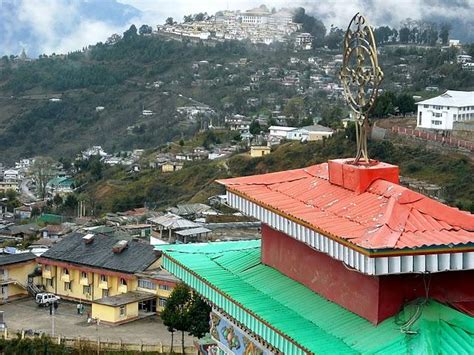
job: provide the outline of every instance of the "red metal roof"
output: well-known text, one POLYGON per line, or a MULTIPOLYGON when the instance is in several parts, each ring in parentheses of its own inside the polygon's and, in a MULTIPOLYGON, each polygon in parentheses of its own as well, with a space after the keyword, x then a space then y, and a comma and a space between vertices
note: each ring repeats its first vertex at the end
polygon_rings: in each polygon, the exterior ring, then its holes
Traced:
POLYGON ((334 236, 366 249, 392 249, 415 248, 426 246, 450 246, 474 243, 474 215, 445 205, 400 185, 380 179, 373 182, 365 192, 358 194, 352 191, 330 183, 328 179, 328 163, 305 168, 274 173, 221 180, 217 182, 226 186, 229 191, 234 192, 262 206, 271 208, 282 214, 293 218, 311 226, 329 236, 334 236))

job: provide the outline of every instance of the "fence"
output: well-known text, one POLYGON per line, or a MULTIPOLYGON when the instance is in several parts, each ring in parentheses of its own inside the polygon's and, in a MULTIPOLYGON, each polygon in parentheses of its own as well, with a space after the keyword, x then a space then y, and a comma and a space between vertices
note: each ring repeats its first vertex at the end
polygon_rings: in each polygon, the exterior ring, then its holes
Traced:
POLYGON ((451 137, 447 137, 442 135, 425 131, 418 130, 407 128, 395 126, 392 128, 392 132, 396 134, 406 136, 418 138, 427 141, 437 142, 446 145, 453 147, 466 149, 470 151, 474 151, 474 142, 472 142, 451 137))
MULTIPOLYGON (((171 349, 169 345, 164 345, 161 343, 156 344, 136 343, 128 343, 120 341, 101 340, 100 338, 92 339, 77 337, 73 338, 69 337, 64 337, 60 335, 56 336, 48 336, 54 344, 62 344, 69 348, 84 349, 88 349, 99 352, 102 351, 118 351, 141 352, 170 353, 171 349)), ((16 339, 19 335, 21 339, 39 337, 43 334, 37 333, 33 333, 23 330, 14 330, 4 329, 2 337, 6 339, 16 339)), ((192 346, 186 346, 184 354, 197 354, 196 349, 192 346)), ((173 348, 173 353, 182 354, 181 348, 181 344, 176 344, 173 348)))

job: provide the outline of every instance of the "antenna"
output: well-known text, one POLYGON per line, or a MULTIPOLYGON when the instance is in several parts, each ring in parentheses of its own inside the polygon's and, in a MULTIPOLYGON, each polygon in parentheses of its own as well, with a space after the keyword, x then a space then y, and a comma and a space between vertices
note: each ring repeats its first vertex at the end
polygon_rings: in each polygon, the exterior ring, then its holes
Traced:
POLYGON ((359 164, 361 157, 366 163, 370 163, 367 147, 367 132, 369 127, 368 114, 374 106, 375 100, 378 94, 379 86, 383 78, 383 73, 378 64, 377 50, 373 32, 371 27, 359 12, 352 19, 346 32, 344 40, 343 62, 340 74, 340 79, 343 85, 345 98, 355 115, 356 125, 357 151, 353 164, 359 164))

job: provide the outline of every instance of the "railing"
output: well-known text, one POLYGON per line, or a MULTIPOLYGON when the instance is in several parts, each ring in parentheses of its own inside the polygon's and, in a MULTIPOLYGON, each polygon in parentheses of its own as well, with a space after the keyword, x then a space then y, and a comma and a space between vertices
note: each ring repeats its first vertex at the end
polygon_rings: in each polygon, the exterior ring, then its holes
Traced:
POLYGON ((436 142, 453 147, 466 149, 470 151, 474 151, 474 142, 459 139, 448 136, 448 137, 438 134, 425 131, 395 126, 392 128, 392 132, 396 134, 422 139, 422 140, 436 142))
MULTIPOLYGON (((101 351, 117 351, 140 352, 170 353, 171 347, 160 342, 156 344, 138 343, 130 343, 119 340, 118 341, 104 340, 99 338, 93 339, 78 337, 50 336, 46 334, 54 344, 62 344, 69 348, 97 351, 98 354, 101 351)), ((18 337, 22 339, 40 337, 44 334, 30 330, 19 330, 5 329, 1 334, 2 339, 17 339, 18 337)), ((197 354, 195 347, 186 345, 184 354, 197 354)), ((173 353, 182 354, 180 343, 173 346, 173 353)))

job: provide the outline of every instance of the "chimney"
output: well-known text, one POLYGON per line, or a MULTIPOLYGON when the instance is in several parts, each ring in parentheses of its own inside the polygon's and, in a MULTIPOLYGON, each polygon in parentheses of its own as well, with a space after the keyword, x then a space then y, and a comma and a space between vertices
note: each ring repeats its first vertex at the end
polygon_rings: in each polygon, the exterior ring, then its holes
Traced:
POLYGON ((94 234, 86 234, 86 235, 82 237, 84 243, 87 244, 91 244, 93 242, 94 238, 94 234))
POLYGON ((372 161, 368 163, 359 162, 358 164, 353 164, 353 158, 347 159, 337 159, 328 161, 329 179, 330 183, 336 185, 340 186, 359 194, 365 192, 370 185, 376 180, 380 179, 399 184, 399 170, 398 166, 376 161, 372 161))
POLYGON ((128 241, 124 240, 120 240, 120 241, 114 244, 112 248, 113 253, 118 254, 119 254, 125 249, 128 247, 128 241))

